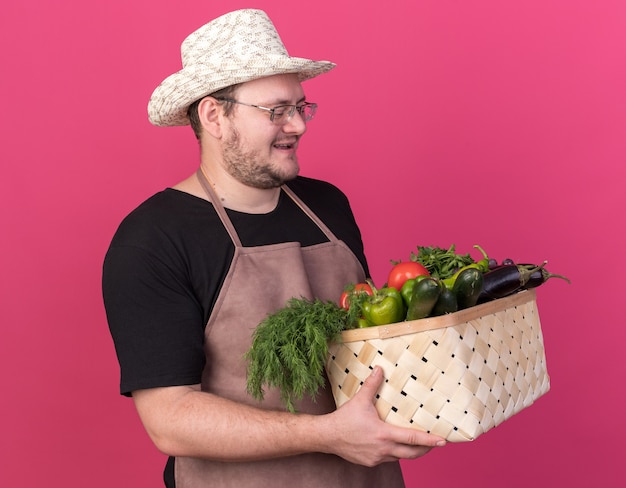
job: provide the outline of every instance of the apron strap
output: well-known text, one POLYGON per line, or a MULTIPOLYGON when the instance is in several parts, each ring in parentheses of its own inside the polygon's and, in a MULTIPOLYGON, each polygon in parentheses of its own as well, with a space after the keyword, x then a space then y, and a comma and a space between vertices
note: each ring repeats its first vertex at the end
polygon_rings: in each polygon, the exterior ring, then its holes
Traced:
POLYGON ((199 168, 196 173, 199 180, 205 192, 209 198, 235 246, 236 247, 243 247, 235 228, 227 214, 225 209, 216 193, 200 168, 199 168))
MULTIPOLYGON (((209 181, 200 168, 196 172, 199 181, 221 220, 233 242, 236 247, 243 247, 238 235, 233 224, 220 200, 209 181)), ((298 206, 320 229, 331 242, 337 242, 338 240, 332 232, 312 210, 286 185, 282 185, 281 188, 298 206)))
POLYGON ((331 242, 337 242, 338 240, 332 232, 314 212, 286 185, 283 185, 282 188, 285 192, 301 209, 305 214, 309 216, 331 242))

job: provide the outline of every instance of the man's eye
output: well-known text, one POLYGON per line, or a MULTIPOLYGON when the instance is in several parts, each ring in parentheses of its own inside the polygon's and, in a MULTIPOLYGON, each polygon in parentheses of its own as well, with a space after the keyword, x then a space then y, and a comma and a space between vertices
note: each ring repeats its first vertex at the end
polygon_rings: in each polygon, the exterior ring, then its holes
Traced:
POLYGON ((273 109, 274 117, 277 118, 281 117, 287 113, 289 109, 289 107, 285 106, 278 106, 280 107, 276 107, 273 109))

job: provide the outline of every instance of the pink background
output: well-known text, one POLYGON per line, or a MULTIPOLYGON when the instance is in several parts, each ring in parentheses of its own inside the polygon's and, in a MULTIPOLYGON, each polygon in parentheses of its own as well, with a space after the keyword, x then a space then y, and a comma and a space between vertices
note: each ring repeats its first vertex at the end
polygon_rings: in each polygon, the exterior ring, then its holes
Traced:
POLYGON ((146 103, 156 84, 180 67, 179 44, 190 31, 232 8, 255 6, 268 10, 291 54, 336 61, 338 69, 305 85, 308 97, 321 107, 301 147, 302 174, 332 180, 348 194, 361 228, 375 281, 384 282, 390 259, 405 259, 417 245, 455 245, 465 253, 480 243, 493 257, 535 262, 549 259, 548 269, 571 277, 572 285, 553 279, 538 291, 552 390, 536 404, 474 442, 451 445, 424 458, 403 464, 408 486, 469 487, 624 487, 623 465, 626 452, 623 385, 624 301, 624 194, 626 142, 626 4, 621 0, 527 0, 523 2, 436 0, 408 0, 391 2, 318 0, 314 2, 161 0, 127 1, 32 0, 5 4, 0 15, 2 116, 0 120, 2 178, 0 278, 2 405, 0 445, 1 485, 12 487, 159 487, 164 457, 152 446, 139 423, 131 401, 118 395, 118 370, 100 296, 101 262, 118 222, 143 199, 190 174, 197 166, 197 149, 190 128, 156 129, 147 122, 146 103))

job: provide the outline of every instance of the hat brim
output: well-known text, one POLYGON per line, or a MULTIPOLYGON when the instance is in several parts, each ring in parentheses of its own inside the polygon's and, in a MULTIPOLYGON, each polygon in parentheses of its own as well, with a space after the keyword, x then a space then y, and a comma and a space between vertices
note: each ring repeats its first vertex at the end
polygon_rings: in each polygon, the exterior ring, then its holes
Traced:
POLYGON ((184 126, 190 123, 187 114, 189 106, 196 101, 214 92, 232 85, 270 76, 282 74, 297 74, 300 81, 305 81, 327 72, 335 67, 334 63, 327 61, 315 61, 302 58, 283 56, 256 58, 250 59, 249 63, 236 69, 230 69, 220 66, 198 64, 185 68, 167 77, 154 91, 148 104, 148 116, 151 123, 157 126, 184 126))

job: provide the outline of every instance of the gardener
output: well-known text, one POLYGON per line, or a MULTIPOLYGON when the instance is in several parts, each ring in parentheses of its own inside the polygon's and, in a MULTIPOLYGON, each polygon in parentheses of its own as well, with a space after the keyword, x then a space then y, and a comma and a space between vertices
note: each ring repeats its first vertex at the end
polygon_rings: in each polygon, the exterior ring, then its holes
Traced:
POLYGON ((335 64, 290 57, 268 17, 260 10, 239 10, 220 17, 191 34, 182 44, 183 69, 164 80, 151 97, 148 108, 150 121, 157 126, 191 125, 200 143, 200 169, 184 181, 151 197, 123 220, 109 248, 104 264, 103 289, 108 320, 121 368, 121 393, 132 397, 143 424, 157 448, 170 456, 165 471, 166 487, 395 487, 404 486, 398 459, 418 458, 443 441, 439 437, 382 423, 372 403, 383 378, 377 367, 352 400, 336 411, 329 387, 318 394, 317 402, 304 400, 298 404, 298 415, 285 412, 276 392, 268 391, 264 402, 258 403, 246 393, 246 365, 242 357, 250 346, 252 329, 269 313, 284 306, 291 296, 336 300, 347 283, 361 282, 368 274, 360 234, 345 196, 331 184, 298 176, 297 146, 318 106, 306 100, 301 82, 331 70, 335 64))

